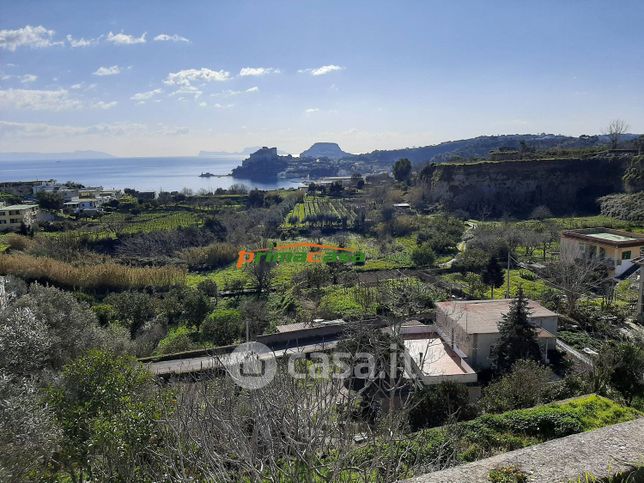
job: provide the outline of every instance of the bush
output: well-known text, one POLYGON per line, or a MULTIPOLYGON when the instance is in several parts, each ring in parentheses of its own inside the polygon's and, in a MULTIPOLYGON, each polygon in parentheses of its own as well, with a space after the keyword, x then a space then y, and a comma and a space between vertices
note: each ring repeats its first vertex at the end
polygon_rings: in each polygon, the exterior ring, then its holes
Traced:
POLYGON ((169 331, 166 337, 161 340, 157 348, 157 352, 164 355, 187 351, 192 349, 196 346, 193 341, 193 337, 196 333, 194 329, 186 326, 183 326, 174 328, 169 331))
POLYGON ((238 310, 232 309, 217 309, 210 314, 203 322, 200 329, 202 340, 214 344, 218 346, 231 344, 237 340, 241 335, 243 331, 241 314, 238 310))
POLYGON ((452 417, 459 420, 466 420, 476 415, 476 411, 469 401, 469 393, 465 385, 444 382, 440 384, 424 388, 416 392, 413 397, 409 414, 409 420, 411 428, 415 431, 424 428, 439 426, 444 424, 452 417))
POLYGON ((436 257, 434 252, 430 243, 425 243, 414 249, 411 256, 414 264, 419 267, 424 267, 433 265, 435 261, 436 257))
POLYGON ((553 375, 550 369, 534 361, 525 361, 521 360, 514 364, 510 373, 502 377, 485 388, 480 403, 484 410, 490 412, 500 412, 530 407, 550 401, 550 391, 549 382, 553 375))

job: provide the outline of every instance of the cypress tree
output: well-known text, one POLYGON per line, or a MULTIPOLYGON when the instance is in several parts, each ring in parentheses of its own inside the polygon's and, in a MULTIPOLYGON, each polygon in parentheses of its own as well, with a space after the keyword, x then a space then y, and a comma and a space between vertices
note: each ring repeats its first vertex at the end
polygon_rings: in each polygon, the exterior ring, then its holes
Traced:
POLYGON ((528 301, 524 294, 522 287, 519 287, 516 298, 511 302, 509 312, 503 316, 499 326, 500 339, 493 347, 491 351, 491 359, 496 370, 501 373, 508 372, 517 360, 541 360, 541 354, 537 339, 537 332, 535 327, 529 322, 530 310, 528 306, 528 301))
POLYGON ((491 298, 494 299, 494 289, 502 286, 504 278, 503 270, 499 264, 496 257, 492 256, 489 260, 487 265, 481 274, 481 281, 485 284, 491 287, 491 298))

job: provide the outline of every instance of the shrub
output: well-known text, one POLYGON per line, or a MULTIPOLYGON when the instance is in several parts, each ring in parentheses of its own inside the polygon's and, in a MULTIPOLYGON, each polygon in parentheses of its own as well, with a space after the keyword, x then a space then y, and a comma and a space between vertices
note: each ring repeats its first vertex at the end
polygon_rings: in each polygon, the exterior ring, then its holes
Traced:
POLYGON ((493 483, 523 483, 527 482, 527 474, 519 468, 515 466, 506 466, 504 467, 495 468, 489 471, 488 476, 489 481, 493 483))
POLYGON ((26 251, 30 249, 34 246, 34 240, 26 236, 14 233, 10 233, 5 236, 4 240, 9 246, 9 248, 13 250, 26 251))
POLYGON ((471 418, 476 414, 476 410, 469 402, 469 394, 466 386, 459 384, 445 382, 434 386, 425 387, 414 394, 411 407, 409 414, 409 419, 410 425, 413 430, 443 425, 452 417, 462 420, 471 418))
POLYGON ((212 343, 218 346, 231 344, 237 340, 242 335, 242 321, 241 314, 238 310, 232 309, 217 309, 210 314, 203 322, 200 329, 202 340, 212 343))
POLYGON ((195 329, 185 326, 181 326, 170 330, 165 338, 160 341, 156 351, 160 354, 169 354, 187 351, 192 349, 196 346, 193 341, 193 336, 195 333, 195 329))
POLYGON ((430 266, 434 264, 436 257, 434 252, 430 243, 427 242, 414 249, 411 256, 413 263, 417 266, 430 266))

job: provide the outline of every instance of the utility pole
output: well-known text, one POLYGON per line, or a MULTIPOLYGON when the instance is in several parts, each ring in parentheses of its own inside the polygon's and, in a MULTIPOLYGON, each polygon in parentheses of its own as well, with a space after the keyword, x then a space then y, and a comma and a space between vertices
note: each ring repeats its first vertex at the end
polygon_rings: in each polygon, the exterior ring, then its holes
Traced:
POLYGON ((638 317, 641 321, 642 315, 644 311, 644 262, 640 262, 639 277, 639 287, 638 310, 638 317))
POLYGON ((507 263, 507 284, 505 297, 510 299, 510 250, 508 246, 507 263))

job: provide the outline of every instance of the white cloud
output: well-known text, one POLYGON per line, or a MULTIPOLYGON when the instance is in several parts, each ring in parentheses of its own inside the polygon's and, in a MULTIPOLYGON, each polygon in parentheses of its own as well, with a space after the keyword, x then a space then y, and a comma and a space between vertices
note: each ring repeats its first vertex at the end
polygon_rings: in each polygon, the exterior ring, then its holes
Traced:
POLYGON ((162 89, 154 89, 154 90, 138 93, 137 93, 130 97, 130 99, 135 101, 142 102, 152 99, 153 97, 162 93, 162 89))
POLYGON ((170 35, 168 34, 160 34, 156 36, 155 36, 153 40, 156 41, 164 41, 181 42, 185 42, 189 44, 190 40, 184 37, 177 34, 170 35))
POLYGON ((298 70, 299 73, 308 73, 313 76, 319 76, 328 74, 332 72, 344 70, 345 68, 341 66, 332 64, 330 65, 326 65, 316 68, 311 68, 298 70))
POLYGON ((82 107, 82 102, 69 96, 68 91, 64 89, 52 90, 7 89, 9 90, 0 90, 0 105, 6 108, 10 108, 32 110, 45 110, 58 111, 74 109, 82 107))
POLYGON ((181 85, 173 92, 169 95, 174 97, 179 96, 179 100, 185 99, 184 95, 185 96, 194 96, 194 99, 198 99, 203 93, 200 89, 194 86, 190 85, 181 85))
POLYGON ((102 66, 97 69, 92 75, 99 76, 107 76, 116 75, 121 73, 121 68, 117 65, 113 65, 115 66, 106 67, 102 66))
POLYGON ((24 89, 9 89, 5 90, 0 90, 0 108, 9 108, 21 110, 54 111, 59 111, 79 109, 83 108, 104 109, 110 109, 116 105, 117 101, 86 101, 70 95, 66 89, 50 90, 24 89))
POLYGON ((76 39, 70 34, 66 35, 66 39, 69 45, 73 48, 81 48, 90 46, 97 45, 103 36, 103 35, 96 38, 91 39, 80 38, 76 39))
POLYGON ((53 40, 54 30, 47 29, 41 25, 39 26, 32 26, 28 25, 24 27, 14 30, 5 29, 0 31, 0 48, 8 50, 13 52, 19 47, 25 46, 35 48, 43 48, 62 44, 62 42, 53 40))
POLYGON ((312 113, 319 112, 320 109, 318 108, 307 108, 306 110, 305 108, 305 113, 312 113))
POLYGON ((22 75, 0 75, 0 80, 4 81, 5 80, 17 79, 22 83, 30 83, 36 81, 38 78, 38 76, 33 74, 26 74, 22 75))
POLYGON ((202 101, 202 102, 199 103, 199 106, 202 107, 207 107, 207 103, 202 101))
POLYGON ((186 69, 173 73, 169 73, 164 83, 168 85, 185 86, 190 86, 192 81, 210 82, 214 81, 218 82, 225 81, 230 79, 230 73, 226 71, 222 70, 217 71, 206 68, 202 68, 200 69, 186 69))
POLYGON ((106 38, 107 41, 118 45, 128 45, 146 43, 146 38, 147 32, 143 33, 140 37, 123 33, 123 32, 115 34, 110 31, 106 38))
POLYGON ((20 82, 23 83, 30 83, 36 81, 38 78, 38 76, 33 74, 26 74, 21 76, 20 77, 20 82))
POLYGON ((244 90, 226 90, 216 93, 211 94, 212 97, 217 97, 224 98, 231 97, 239 95, 246 93, 252 93, 259 92, 259 87, 254 86, 244 90))
POLYGON ((106 123, 84 126, 55 125, 42 123, 28 123, 5 121, 0 121, 0 138, 6 137, 11 138, 21 137, 26 138, 58 138, 64 136, 109 136, 118 137, 140 135, 158 135, 167 136, 188 134, 189 128, 181 126, 170 126, 160 123, 154 125, 126 122, 106 123))
POLYGON ((276 68, 268 67, 245 67, 240 70, 239 74, 241 77, 252 76, 262 76, 270 74, 279 74, 280 70, 276 68))
POLYGON ((94 103, 90 106, 93 108, 105 110, 110 109, 116 106, 117 105, 117 101, 105 102, 107 101, 99 101, 94 103))

